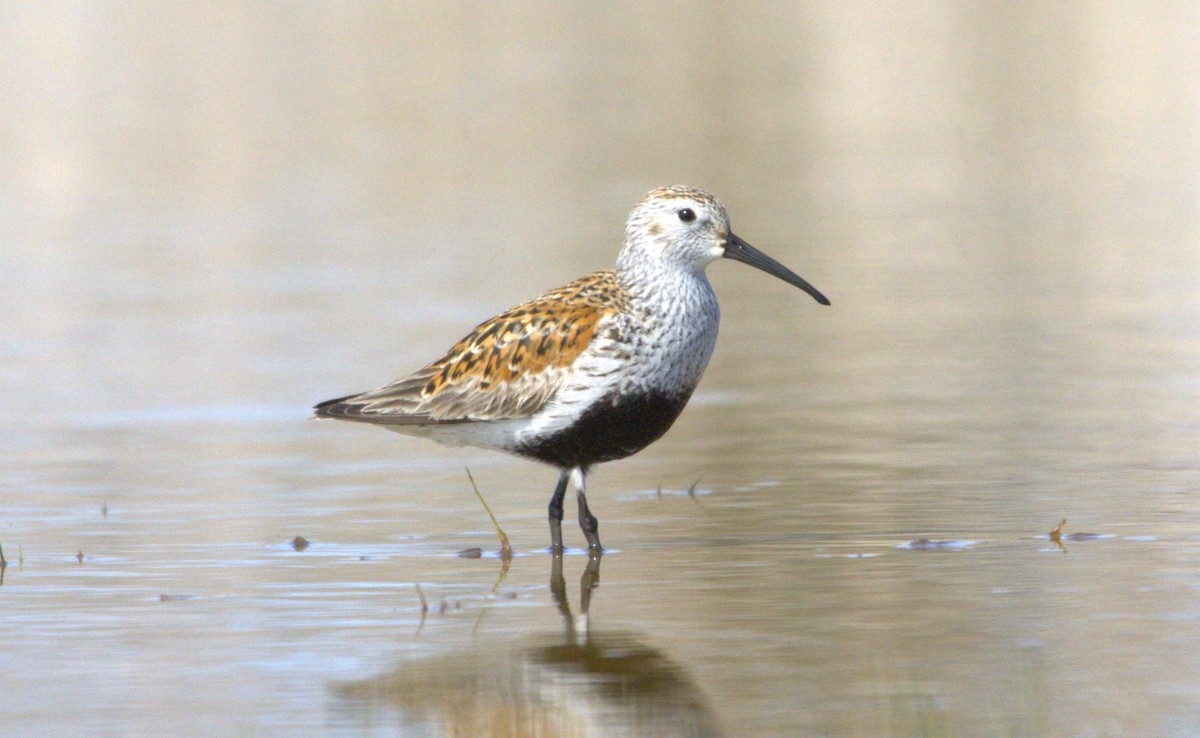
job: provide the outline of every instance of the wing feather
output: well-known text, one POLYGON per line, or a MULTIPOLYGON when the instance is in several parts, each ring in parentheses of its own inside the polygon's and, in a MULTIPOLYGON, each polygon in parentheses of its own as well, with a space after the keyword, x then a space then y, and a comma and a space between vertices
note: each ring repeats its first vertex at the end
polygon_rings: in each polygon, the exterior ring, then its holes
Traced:
POLYGON ((624 307, 624 294, 611 269, 588 276, 515 307, 477 326, 443 357, 408 376, 378 389, 320 403, 315 408, 316 416, 394 425, 419 425, 531 417, 553 397, 571 371, 572 364, 587 347, 606 318, 624 307))

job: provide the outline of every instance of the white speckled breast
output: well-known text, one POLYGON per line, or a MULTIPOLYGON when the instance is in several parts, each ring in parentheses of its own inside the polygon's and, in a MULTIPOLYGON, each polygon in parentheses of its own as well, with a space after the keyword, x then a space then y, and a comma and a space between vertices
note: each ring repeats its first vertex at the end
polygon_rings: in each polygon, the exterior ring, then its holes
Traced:
POLYGON ((713 352, 717 338, 720 315, 716 297, 705 275, 676 272, 668 276, 678 284, 665 284, 666 278, 662 278, 648 289, 631 289, 634 309, 620 318, 623 342, 630 354, 629 364, 623 373, 622 390, 651 389, 674 394, 690 394, 699 382, 713 352))
POLYGON ((596 404, 651 395, 666 395, 686 401, 699 382, 712 354, 717 337, 720 314, 715 294, 703 272, 693 273, 675 270, 657 274, 642 273, 628 285, 630 309, 610 317, 599 327, 590 345, 573 366, 572 376, 541 412, 516 433, 520 441, 556 433, 574 422, 596 404))

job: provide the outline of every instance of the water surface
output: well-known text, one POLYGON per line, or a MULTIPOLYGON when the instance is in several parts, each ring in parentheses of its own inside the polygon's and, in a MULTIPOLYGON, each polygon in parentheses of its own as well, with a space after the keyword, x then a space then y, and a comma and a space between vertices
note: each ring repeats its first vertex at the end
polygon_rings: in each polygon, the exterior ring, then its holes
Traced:
POLYGON ((895 2, 866 10, 750 4, 734 18, 705 3, 688 9, 518 9, 503 17, 462 6, 334 11, 234 4, 217 13, 139 4, 10 9, 0 24, 0 57, 25 104, 4 109, 0 253, 10 286, 0 294, 6 429, 0 436, 0 541, 4 551, 1 727, 6 735, 316 734, 343 735, 1196 735, 1200 719, 1200 212, 1197 21, 1193 10, 1036 4, 999 10, 895 2), (649 451, 593 473, 588 494, 611 552, 597 563, 576 549, 554 568, 544 514, 556 473, 527 462, 306 418, 313 402, 378 385, 432 358, 485 316, 614 260, 624 214, 645 190, 672 181, 707 187, 725 199, 739 234, 799 272, 833 299, 831 308, 740 264, 709 268, 723 307, 722 337, 704 383, 675 428, 649 451), (463 469, 468 465, 519 554, 508 565, 463 469))

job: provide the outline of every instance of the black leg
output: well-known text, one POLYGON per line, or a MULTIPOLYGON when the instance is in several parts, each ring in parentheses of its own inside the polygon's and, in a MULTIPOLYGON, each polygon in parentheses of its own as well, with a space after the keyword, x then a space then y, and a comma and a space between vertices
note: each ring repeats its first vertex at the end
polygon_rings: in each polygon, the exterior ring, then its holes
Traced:
POLYGON ((563 510, 565 493, 569 477, 569 471, 563 471, 561 475, 549 504, 549 522, 552 542, 551 553, 557 556, 561 555, 563 551, 561 524, 564 515, 563 510))
POLYGON ((588 542, 590 553, 597 554, 603 552, 598 535, 598 520, 589 510, 586 499, 584 482, 586 473, 584 469, 577 469, 578 475, 577 480, 577 496, 579 519, 580 526, 588 542))

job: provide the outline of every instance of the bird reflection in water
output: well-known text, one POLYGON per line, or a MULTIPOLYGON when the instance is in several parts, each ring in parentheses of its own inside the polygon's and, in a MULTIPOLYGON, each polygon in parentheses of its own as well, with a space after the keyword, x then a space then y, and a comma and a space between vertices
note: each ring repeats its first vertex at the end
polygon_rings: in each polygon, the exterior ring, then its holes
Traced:
POLYGON ((388 674, 336 687, 340 716, 349 726, 380 728, 380 720, 397 721, 400 734, 463 736, 718 736, 722 733, 704 695, 679 665, 631 633, 593 631, 589 622, 589 605, 600 578, 600 556, 590 557, 581 579, 580 615, 572 614, 563 573, 563 557, 553 556, 550 589, 564 621, 564 636, 541 637, 512 648, 493 643, 485 647, 409 663, 388 674))

